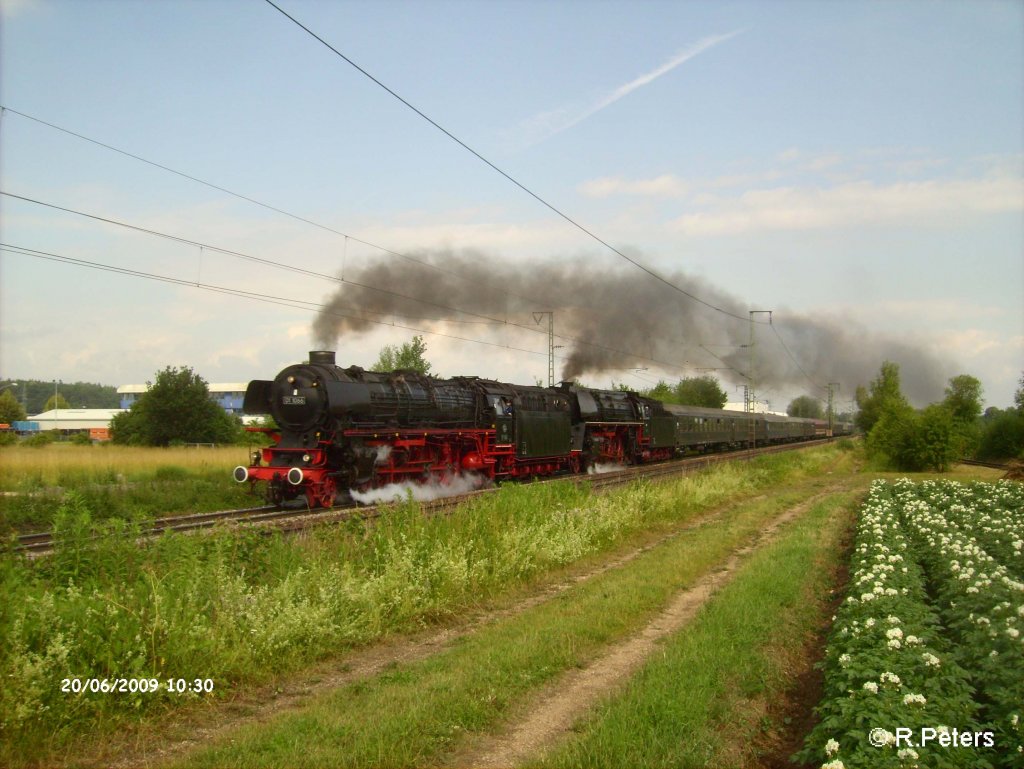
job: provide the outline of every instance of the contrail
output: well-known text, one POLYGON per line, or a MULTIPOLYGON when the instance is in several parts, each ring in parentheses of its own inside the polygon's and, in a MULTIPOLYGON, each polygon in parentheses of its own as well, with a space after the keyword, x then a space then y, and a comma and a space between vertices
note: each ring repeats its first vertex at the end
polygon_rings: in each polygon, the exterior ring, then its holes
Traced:
POLYGON ((542 113, 524 121, 527 131, 539 134, 528 141, 531 146, 541 142, 576 125, 627 96, 642 87, 667 74, 682 64, 709 49, 741 33, 742 28, 725 34, 706 37, 689 47, 677 53, 658 67, 609 92, 581 109, 563 108, 542 113))

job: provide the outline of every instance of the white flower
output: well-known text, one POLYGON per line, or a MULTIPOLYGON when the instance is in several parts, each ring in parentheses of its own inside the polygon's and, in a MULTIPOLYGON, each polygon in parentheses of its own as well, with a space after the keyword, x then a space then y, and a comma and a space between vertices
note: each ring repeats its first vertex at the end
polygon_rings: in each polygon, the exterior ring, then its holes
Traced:
POLYGON ((930 653, 926 652, 922 654, 922 659, 926 665, 936 667, 940 666, 940 659, 936 656, 930 653))
POLYGON ((841 760, 837 759, 822 765, 820 769, 846 769, 844 764, 841 760))
POLYGON ((892 649, 897 649, 897 650, 901 648, 901 642, 897 639, 893 639, 888 641, 888 647, 892 649))
POLYGON ((1020 636, 1020 631, 1015 628, 1007 628, 1006 632, 1008 636, 1015 639, 1020 636))
POLYGON ((906 694, 903 699, 903 704, 908 705, 924 705, 927 701, 923 695, 917 694, 906 694))
POLYGON ((853 660, 850 654, 845 653, 839 656, 839 660, 840 664, 844 667, 848 665, 853 660))
POLYGON ((880 678, 882 683, 891 683, 898 686, 901 682, 899 676, 893 673, 887 671, 882 674, 880 678))
POLYGON ((898 628, 892 628, 886 631, 886 637, 890 639, 903 639, 903 633, 901 629, 897 627, 898 628))
POLYGON ((919 758, 918 753, 911 748, 905 748, 899 750, 897 754, 899 759, 903 760, 910 759, 915 760, 919 758))
POLYGON ((834 739, 829 739, 824 748, 827 755, 830 757, 838 751, 840 747, 839 743, 834 739))
POLYGON ((878 690, 878 684, 872 681, 868 681, 863 684, 863 689, 871 692, 877 694, 878 690))

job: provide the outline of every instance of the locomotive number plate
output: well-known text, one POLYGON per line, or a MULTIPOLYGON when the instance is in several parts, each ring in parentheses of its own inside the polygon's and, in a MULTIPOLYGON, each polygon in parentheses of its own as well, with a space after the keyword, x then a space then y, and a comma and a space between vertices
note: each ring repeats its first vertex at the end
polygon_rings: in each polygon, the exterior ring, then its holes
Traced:
POLYGON ((286 396, 282 396, 282 401, 283 405, 306 405, 306 396, 286 396))

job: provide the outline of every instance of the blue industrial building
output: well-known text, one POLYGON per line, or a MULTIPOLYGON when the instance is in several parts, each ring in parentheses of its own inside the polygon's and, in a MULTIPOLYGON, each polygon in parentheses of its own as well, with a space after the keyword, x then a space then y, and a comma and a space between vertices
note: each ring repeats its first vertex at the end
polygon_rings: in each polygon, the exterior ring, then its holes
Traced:
MULTIPOLYGON (((214 383, 208 385, 211 400, 215 402, 227 413, 241 416, 245 391, 248 383, 214 383)), ((120 408, 129 409, 138 399, 141 394, 147 391, 149 386, 132 384, 119 387, 117 392, 120 397, 120 408)))

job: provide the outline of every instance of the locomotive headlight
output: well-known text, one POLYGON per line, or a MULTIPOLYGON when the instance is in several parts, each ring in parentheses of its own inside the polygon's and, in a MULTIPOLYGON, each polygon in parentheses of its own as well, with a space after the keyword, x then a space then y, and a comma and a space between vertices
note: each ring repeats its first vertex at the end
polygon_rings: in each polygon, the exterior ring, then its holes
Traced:
POLYGON ((304 479, 303 471, 299 468, 293 467, 288 472, 286 477, 288 482, 294 485, 300 485, 304 479))
POLYGON ((308 454, 304 454, 302 458, 303 462, 308 464, 311 460, 311 456, 308 454))
POLYGON ((245 482, 248 478, 248 469, 243 466, 239 466, 234 469, 233 474, 234 480, 240 483, 245 482))
POLYGON ((252 453, 252 465, 256 465, 260 464, 262 457, 262 452, 257 450, 252 453))

